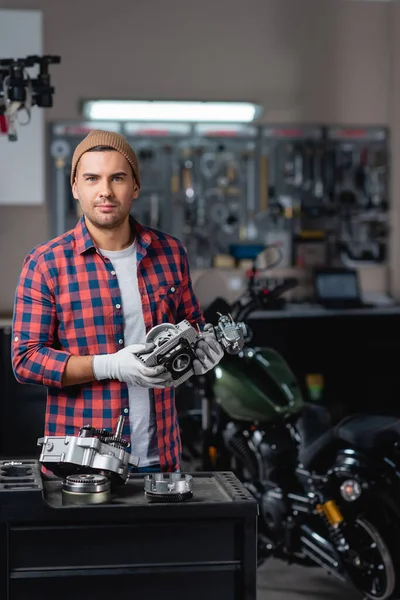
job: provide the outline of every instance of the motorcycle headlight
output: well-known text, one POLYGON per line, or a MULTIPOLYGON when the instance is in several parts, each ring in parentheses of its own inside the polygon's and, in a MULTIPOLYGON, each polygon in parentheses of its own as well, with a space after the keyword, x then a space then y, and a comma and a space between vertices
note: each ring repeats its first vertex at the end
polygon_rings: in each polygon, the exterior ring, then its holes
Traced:
POLYGON ((354 479, 348 479, 343 482, 340 487, 340 492, 343 499, 349 502, 352 502, 356 500, 360 497, 362 492, 362 488, 361 483, 354 479))

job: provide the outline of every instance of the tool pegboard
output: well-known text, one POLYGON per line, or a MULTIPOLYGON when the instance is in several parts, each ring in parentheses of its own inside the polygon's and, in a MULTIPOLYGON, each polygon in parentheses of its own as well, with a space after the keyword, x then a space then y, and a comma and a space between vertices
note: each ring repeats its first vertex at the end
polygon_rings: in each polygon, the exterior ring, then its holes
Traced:
POLYGON ((263 128, 263 135, 260 180, 260 205, 267 213, 268 228, 290 245, 291 264, 302 266, 339 263, 348 265, 384 262, 386 258, 388 205, 388 133, 385 128, 375 127, 366 128, 313 126, 275 126, 263 128))
POLYGON ((388 211, 389 207, 388 178, 388 134, 386 128, 350 128, 332 127, 327 129, 327 154, 330 166, 331 203, 337 218, 337 225, 335 231, 336 249, 342 263, 347 264, 363 262, 381 263, 385 260, 388 234, 388 211))
MULTIPOLYGON (((186 246, 191 264, 198 267, 212 266, 215 255, 229 254, 229 244, 257 236, 253 222, 258 209, 256 201, 256 157, 258 132, 257 128, 233 124, 227 125, 140 123, 108 123, 106 128, 124 134, 138 155, 142 186, 138 200, 133 203, 132 213, 140 222, 178 237, 186 246)), ((78 203, 72 197, 69 180, 73 150, 91 129, 104 128, 105 123, 68 123, 51 125, 50 157, 52 165, 52 186, 54 199, 51 203, 53 232, 56 236, 76 224, 78 203)))
MULTIPOLYGON (((268 241, 280 244, 283 254, 284 267, 298 263, 297 248, 297 238, 310 229, 309 220, 313 221, 310 228, 314 231, 321 228, 320 217, 325 214, 328 192, 325 179, 325 149, 324 128, 316 126, 279 125, 262 128, 262 148, 260 178, 260 203, 265 219, 265 226, 268 232, 268 241)), ((321 260, 325 260, 325 252, 321 260)))
POLYGON ((197 267, 212 267, 214 257, 229 254, 229 246, 240 240, 257 237, 257 232, 250 231, 253 217, 258 210, 255 201, 256 175, 255 171, 257 130, 251 127, 231 126, 196 125, 193 131, 193 138, 179 148, 179 180, 181 193, 179 197, 180 207, 181 236, 187 248, 189 256, 197 267))
POLYGON ((138 155, 142 184, 139 199, 133 203, 132 214, 144 224, 161 229, 181 239, 187 249, 192 267, 206 268, 221 263, 221 258, 229 256, 231 246, 239 243, 254 244, 276 243, 282 250, 281 266, 322 264, 384 262, 386 258, 388 206, 388 131, 379 127, 358 128, 321 125, 270 125, 94 122, 50 123, 49 145, 52 191, 50 203, 52 234, 57 235, 74 226, 79 214, 78 205, 72 196, 69 180, 72 155, 76 146, 90 130, 99 128, 117 131, 126 136, 138 155))

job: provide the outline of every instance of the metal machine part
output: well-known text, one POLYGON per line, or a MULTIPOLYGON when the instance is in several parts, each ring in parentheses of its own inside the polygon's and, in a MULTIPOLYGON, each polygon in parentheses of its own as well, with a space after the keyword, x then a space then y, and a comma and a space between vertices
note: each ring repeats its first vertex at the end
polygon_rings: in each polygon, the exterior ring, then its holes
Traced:
POLYGON ((139 458, 133 456, 125 450, 127 443, 121 437, 125 417, 120 415, 115 433, 104 430, 97 430, 89 425, 80 429, 79 436, 47 436, 38 439, 38 445, 42 445, 42 449, 39 461, 57 476, 64 477, 75 474, 100 473, 109 477, 114 484, 118 485, 126 482, 130 465, 138 466, 139 458))
POLYGON ((108 502, 111 495, 111 482, 106 476, 99 474, 82 474, 80 475, 71 475, 66 478, 63 484, 62 491, 62 498, 63 504, 81 505, 84 504, 98 504, 108 502))
POLYGON ((214 329, 217 339, 227 353, 234 355, 239 353, 243 348, 244 344, 244 340, 247 335, 247 328, 244 322, 235 323, 231 315, 223 315, 218 313, 220 316, 217 325, 214 329))
POLYGON ((193 367, 193 361, 196 357, 194 350, 198 337, 198 333, 186 319, 176 325, 169 323, 156 326, 149 331, 146 338, 146 343, 155 343, 155 348, 151 353, 138 355, 137 358, 143 362, 146 366, 150 367, 158 365, 163 365, 171 374, 173 379, 174 387, 178 386, 194 374, 193 367))
MULTIPOLYGON (((151 353, 136 355, 148 367, 163 365, 172 375, 174 387, 176 387, 194 375, 193 361, 196 359, 195 346, 202 338, 204 334, 196 331, 188 321, 184 320, 177 324, 166 323, 156 326, 149 331, 146 338, 146 343, 155 343, 155 348, 151 353)), ((244 323, 235 323, 230 315, 227 316, 220 314, 217 326, 213 327, 217 341, 228 354, 237 354, 242 350, 247 329, 244 323)))
POLYGON ((152 502, 181 502, 189 500, 193 497, 193 478, 190 474, 174 473, 154 473, 145 476, 145 483, 144 488, 147 499, 152 502))

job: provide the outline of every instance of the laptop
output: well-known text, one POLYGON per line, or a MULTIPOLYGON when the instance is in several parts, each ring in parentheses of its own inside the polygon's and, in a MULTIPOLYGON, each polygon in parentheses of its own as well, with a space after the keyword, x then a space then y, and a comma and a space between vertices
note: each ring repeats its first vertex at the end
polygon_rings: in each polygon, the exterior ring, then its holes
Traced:
POLYGON ((338 267, 336 268, 318 268, 314 270, 314 292, 315 302, 323 306, 328 309, 341 309, 364 308, 370 307, 373 305, 363 302, 361 295, 358 271, 355 269, 338 267))

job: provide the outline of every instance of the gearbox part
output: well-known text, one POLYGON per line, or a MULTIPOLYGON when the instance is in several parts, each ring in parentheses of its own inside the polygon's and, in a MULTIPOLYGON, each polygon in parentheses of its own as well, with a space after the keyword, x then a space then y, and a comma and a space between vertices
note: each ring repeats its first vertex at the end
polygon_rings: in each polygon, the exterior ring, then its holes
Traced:
POLYGON ((101 439, 101 441, 106 441, 107 438, 113 437, 113 433, 107 430, 103 429, 99 430, 96 430, 95 435, 101 439))
POLYGON ((173 383, 175 388, 194 374, 193 367, 193 361, 196 357, 194 349, 196 343, 198 339, 198 333, 186 319, 176 325, 169 323, 158 325, 152 328, 148 333, 146 337, 146 342, 156 344, 154 349, 151 353, 137 355, 137 359, 141 360, 146 366, 151 367, 159 365, 163 366, 172 374, 173 383))
POLYGON ((154 343, 156 347, 159 347, 166 343, 170 340, 174 338, 179 332, 179 328, 173 324, 169 323, 165 323, 154 327, 149 331, 146 337, 146 343, 154 343))
POLYGON ((79 433, 79 437, 95 437, 97 434, 97 429, 89 425, 84 425, 86 426, 81 427, 79 433))
POLYGON ((103 430, 97 430, 89 425, 82 428, 79 436, 48 436, 38 439, 38 445, 42 446, 39 462, 57 476, 64 478, 70 475, 94 473, 100 473, 109 477, 113 485, 120 485, 127 482, 130 466, 139 466, 139 458, 132 455, 124 449, 129 444, 122 439, 122 434, 125 417, 120 415, 115 432, 105 436, 103 430))
POLYGON ((191 358, 189 354, 187 353, 182 353, 177 356, 172 362, 172 369, 176 372, 180 372, 184 371, 189 367, 191 358))
MULTIPOLYGON (((151 353, 135 355, 140 360, 147 366, 152 367, 162 364, 171 374, 174 387, 176 387, 194 375, 193 361, 197 358, 195 350, 196 344, 202 338, 203 333, 195 329, 186 319, 176 324, 166 323, 157 325, 150 330, 146 337, 146 343, 154 343, 155 347, 151 353)), ((229 354, 237 354, 242 350, 247 332, 246 324, 242 323, 235 323, 230 315, 219 314, 218 324, 213 329, 217 340, 223 349, 229 354)))
POLYGON ((181 502, 189 500, 193 497, 193 478, 190 474, 174 473, 153 473, 145 476, 145 482, 144 489, 146 498, 151 502, 181 502))
POLYGON ((80 474, 67 476, 63 483, 62 490, 62 498, 63 504, 80 505, 104 503, 110 501, 111 491, 111 482, 106 476, 99 474, 80 474))
POLYGON ((80 428, 79 437, 96 437, 100 439, 100 441, 107 443, 107 438, 112 437, 113 433, 107 430, 103 429, 99 430, 89 425, 87 425, 80 428))
POLYGON ((146 496, 149 502, 156 503, 156 502, 160 503, 165 502, 182 502, 190 500, 193 496, 192 492, 176 494, 155 494, 147 491, 146 496))
POLYGON ((123 449, 127 448, 129 446, 129 442, 128 442, 124 440, 120 437, 112 436, 106 438, 105 443, 112 446, 116 448, 123 449))

